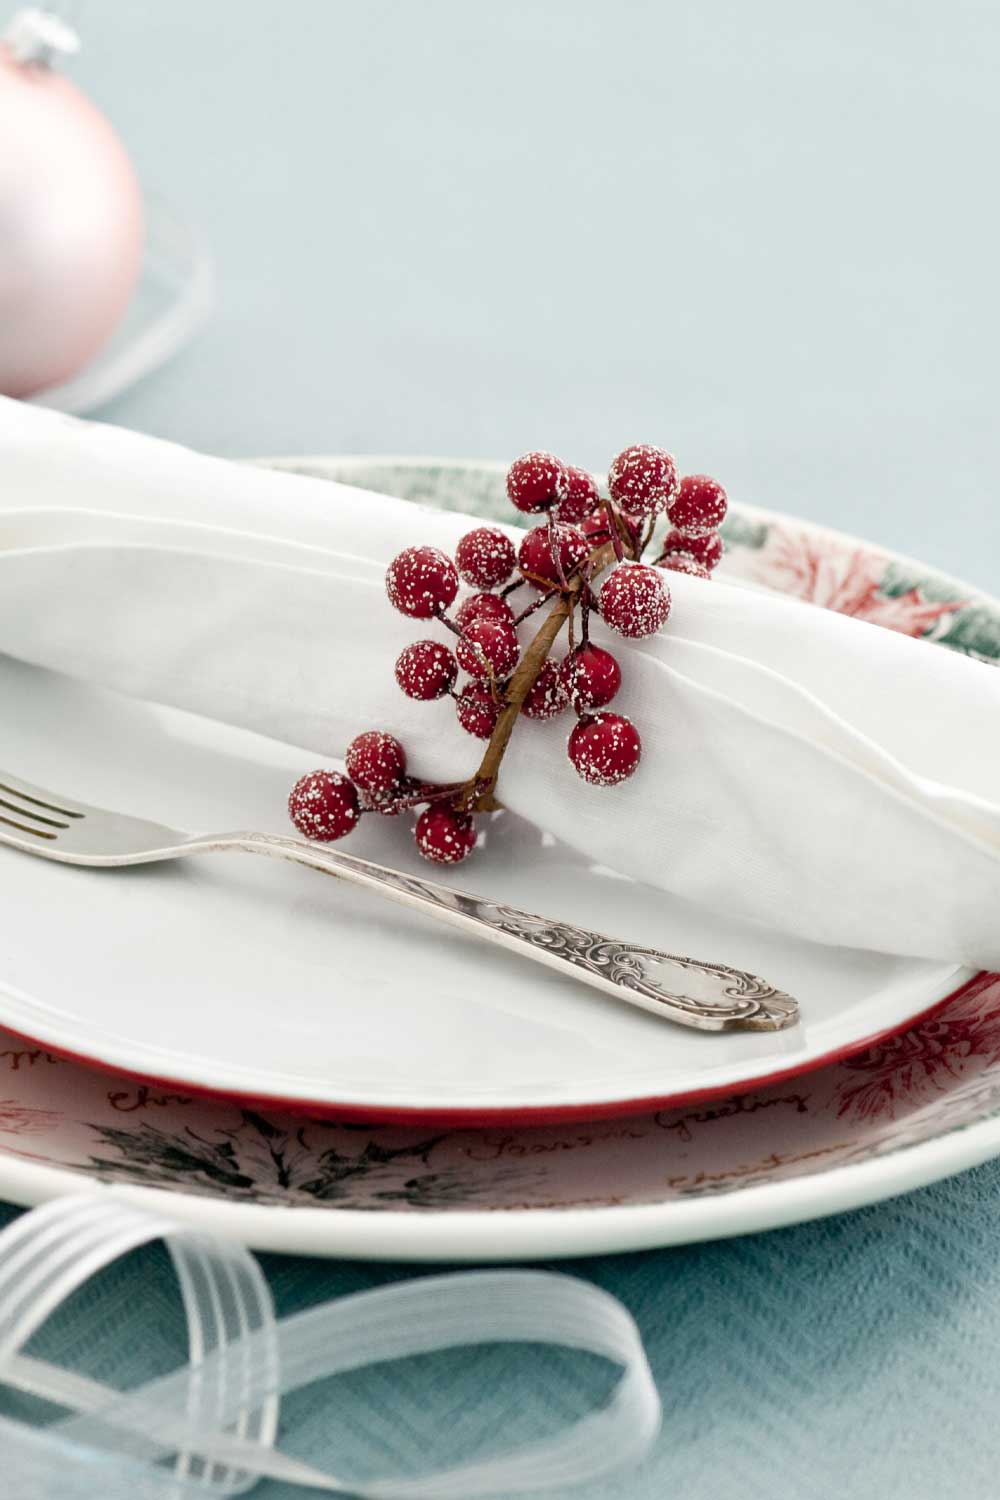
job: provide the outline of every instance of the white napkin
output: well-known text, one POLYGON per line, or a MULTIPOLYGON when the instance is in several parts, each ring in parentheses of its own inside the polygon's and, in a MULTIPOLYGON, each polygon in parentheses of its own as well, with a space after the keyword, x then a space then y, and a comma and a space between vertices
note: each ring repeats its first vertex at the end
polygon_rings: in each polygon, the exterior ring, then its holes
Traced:
MULTIPOLYGON (((872 625, 777 596, 674 575, 674 613, 661 635, 633 645, 614 639, 625 682, 614 706, 635 719, 645 746, 639 771, 620 787, 599 789, 581 782, 565 755, 569 719, 521 726, 502 765, 500 795, 506 804, 603 864, 689 898, 812 940, 1000 968, 1000 671, 872 625)), ((396 655, 409 640, 446 633, 438 624, 405 620, 388 606, 383 583, 385 564, 402 546, 425 541, 450 551, 470 520, 340 485, 243 466, 107 426, 94 425, 0 401, 0 650, 124 691, 254 729, 304 747, 303 770, 332 759, 363 728, 383 728, 402 738, 415 774, 446 781, 471 774, 484 747, 459 729, 449 701, 416 704, 399 693, 392 674, 396 655)), ((364 827, 349 846, 364 854, 364 827)))

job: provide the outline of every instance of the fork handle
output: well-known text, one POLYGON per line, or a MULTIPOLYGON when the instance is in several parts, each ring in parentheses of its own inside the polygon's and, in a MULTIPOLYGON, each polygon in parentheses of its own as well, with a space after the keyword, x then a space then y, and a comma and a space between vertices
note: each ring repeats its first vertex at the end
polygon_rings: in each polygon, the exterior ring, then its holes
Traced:
POLYGON ((689 1027, 711 1031, 734 1030, 775 1031, 795 1024, 800 1013, 796 1000, 755 975, 721 964, 636 946, 622 940, 447 887, 336 850, 288 837, 259 833, 237 833, 189 841, 185 852, 237 849, 294 862, 375 891, 400 904, 422 912, 478 938, 510 950, 584 982, 627 1003, 689 1027))

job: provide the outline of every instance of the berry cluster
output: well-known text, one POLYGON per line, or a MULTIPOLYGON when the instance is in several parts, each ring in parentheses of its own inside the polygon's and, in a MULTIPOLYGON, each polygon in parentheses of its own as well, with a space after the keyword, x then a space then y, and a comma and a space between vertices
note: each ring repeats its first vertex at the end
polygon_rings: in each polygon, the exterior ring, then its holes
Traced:
POLYGON ((346 753, 346 774, 319 769, 300 778, 289 798, 289 816, 305 837, 328 842, 348 834, 366 811, 390 816, 421 807, 414 832, 419 853, 437 863, 458 863, 476 846, 474 814, 492 808, 500 763, 518 718, 549 720, 570 709, 577 717, 567 741, 568 757, 582 779, 595 786, 613 786, 632 776, 641 759, 641 737, 630 719, 608 709, 622 683, 621 667, 612 652, 589 638, 594 613, 617 635, 638 641, 665 626, 671 606, 668 571, 709 579, 724 551, 719 529, 727 511, 726 493, 718 482, 702 474, 678 478, 674 458, 662 448, 638 444, 622 451, 611 465, 605 497, 590 474, 541 451, 516 458, 507 474, 507 495, 518 511, 539 518, 517 547, 498 527, 480 526, 461 537, 453 560, 432 545, 406 547, 388 566, 385 585, 391 604, 409 619, 438 622, 450 632, 454 645, 430 637, 408 644, 395 663, 395 681, 406 695, 421 702, 451 697, 460 727, 488 744, 476 773, 464 783, 443 785, 409 777, 404 747, 391 734, 369 729, 353 740, 346 753), (524 646, 518 631, 546 603, 551 607, 535 637, 524 646), (654 564, 642 562, 660 516, 667 522, 654 564), (560 660, 549 652, 565 624, 569 643, 560 660), (450 614, 463 583, 470 591, 450 614))

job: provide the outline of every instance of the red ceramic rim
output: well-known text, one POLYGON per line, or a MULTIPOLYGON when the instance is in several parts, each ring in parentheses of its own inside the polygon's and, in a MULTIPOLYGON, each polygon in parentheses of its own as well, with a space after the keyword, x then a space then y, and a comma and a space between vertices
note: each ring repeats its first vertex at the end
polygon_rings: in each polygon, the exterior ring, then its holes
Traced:
POLYGON ((5 1023, 5 1030, 41 1049, 93 1069, 179 1093, 234 1102, 238 1104, 351 1123, 481 1128, 500 1126, 530 1126, 592 1121, 651 1113, 747 1093, 811 1073, 854 1056, 922 1022, 981 983, 986 973, 982 971, 930 1006, 901 1021, 804 1063, 743 1080, 736 1086, 718 1085, 661 1096, 649 1096, 591 1104, 481 1108, 386 1107, 221 1090, 159 1074, 145 1073, 42 1041, 5 1023))

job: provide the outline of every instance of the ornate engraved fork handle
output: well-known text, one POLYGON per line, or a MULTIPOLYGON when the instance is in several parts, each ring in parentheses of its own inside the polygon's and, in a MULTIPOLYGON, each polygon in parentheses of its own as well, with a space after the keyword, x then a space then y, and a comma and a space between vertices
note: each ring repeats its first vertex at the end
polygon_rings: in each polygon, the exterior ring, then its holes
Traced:
POLYGON ((779 1030, 797 1023, 799 1012, 797 1001, 753 974, 724 965, 638 946, 561 921, 552 920, 294 838, 251 833, 238 833, 190 841, 189 852, 237 848, 302 864, 374 890, 408 907, 419 909, 443 921, 577 978, 626 1002, 686 1026, 706 1030, 779 1030))

